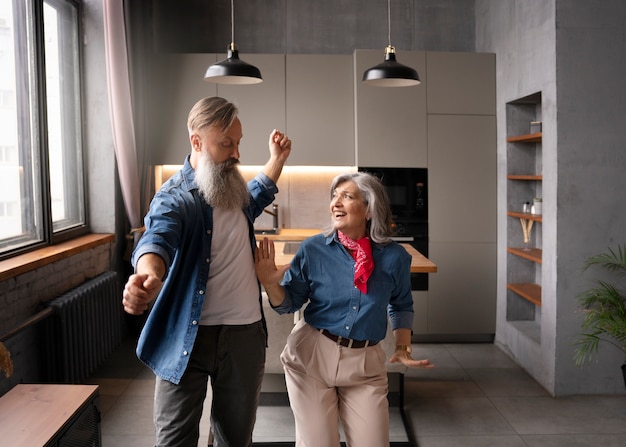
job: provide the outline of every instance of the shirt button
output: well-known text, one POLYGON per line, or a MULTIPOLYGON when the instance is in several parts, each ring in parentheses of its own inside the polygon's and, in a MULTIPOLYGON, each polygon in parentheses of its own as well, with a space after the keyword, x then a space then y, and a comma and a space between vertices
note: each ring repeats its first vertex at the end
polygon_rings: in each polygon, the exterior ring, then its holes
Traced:
POLYGON ((358 308, 355 306, 353 306, 352 309, 355 310, 358 308))
POLYGON ((188 355, 188 351, 184 350, 186 351, 183 351, 183 355, 186 356, 188 355))
POLYGON ((192 326, 193 324, 194 326, 198 324, 197 320, 193 320, 192 322, 192 326))
POLYGON ((209 229, 205 232, 210 235, 212 231, 209 229))
POLYGON ((201 295, 203 295, 205 293, 204 290, 200 290, 198 293, 201 295))
POLYGON ((348 330, 351 328, 349 326, 345 326, 345 329, 348 330))
POLYGON ((206 258, 205 261, 207 263, 211 262, 210 261, 210 258, 206 258))

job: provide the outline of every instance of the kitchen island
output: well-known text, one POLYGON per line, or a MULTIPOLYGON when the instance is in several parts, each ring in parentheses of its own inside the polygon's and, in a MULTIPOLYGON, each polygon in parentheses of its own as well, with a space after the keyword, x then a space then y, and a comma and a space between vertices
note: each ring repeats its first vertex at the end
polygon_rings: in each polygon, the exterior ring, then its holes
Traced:
MULTIPOLYGON (((281 229, 279 234, 273 234, 269 235, 259 234, 256 236, 259 241, 266 237, 270 240, 274 241, 275 249, 275 261, 277 266, 288 264, 291 260, 295 251, 293 248, 293 242, 299 242, 313 235, 320 233, 320 229, 281 229)), ((411 273, 433 273, 437 272, 437 265, 424 256, 409 243, 400 243, 412 257, 411 266, 411 273)))

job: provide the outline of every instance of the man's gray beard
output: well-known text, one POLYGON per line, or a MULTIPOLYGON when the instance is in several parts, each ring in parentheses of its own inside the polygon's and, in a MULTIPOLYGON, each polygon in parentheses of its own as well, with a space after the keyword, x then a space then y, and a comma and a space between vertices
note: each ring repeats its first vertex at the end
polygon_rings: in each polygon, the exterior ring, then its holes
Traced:
POLYGON ((199 163, 195 171, 195 180, 201 195, 207 203, 212 206, 230 210, 237 209, 241 209, 248 205, 250 199, 247 184, 240 172, 235 165, 239 162, 238 161, 228 160, 218 164, 214 163, 209 156, 203 154, 199 159, 199 163))

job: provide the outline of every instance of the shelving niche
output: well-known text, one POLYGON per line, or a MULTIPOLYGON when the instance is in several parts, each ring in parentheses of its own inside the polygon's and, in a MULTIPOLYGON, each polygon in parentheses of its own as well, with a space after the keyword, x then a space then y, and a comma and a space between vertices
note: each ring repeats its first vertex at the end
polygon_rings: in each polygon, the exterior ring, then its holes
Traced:
POLYGON ((541 121, 541 92, 506 103, 507 135, 507 312, 507 322, 534 322, 536 326, 540 324, 542 297, 541 285, 542 267, 542 215, 523 212, 524 202, 533 202, 533 198, 542 196, 542 132, 529 132, 531 121, 541 121), (528 245, 524 241, 524 226, 530 227, 528 245))

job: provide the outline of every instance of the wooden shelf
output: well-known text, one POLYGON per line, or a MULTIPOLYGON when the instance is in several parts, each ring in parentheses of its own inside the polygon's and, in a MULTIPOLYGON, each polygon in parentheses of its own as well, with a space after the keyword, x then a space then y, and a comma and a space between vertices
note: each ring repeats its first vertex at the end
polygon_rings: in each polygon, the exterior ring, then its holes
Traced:
POLYGON ((541 286, 537 284, 525 283, 519 283, 515 284, 507 284, 507 288, 523 298, 533 303, 538 306, 541 306, 541 286))
POLYGON ((541 175, 525 174, 511 174, 507 175, 507 180, 514 180, 535 181, 542 181, 544 177, 540 174, 541 175))
POLYGON ((531 220, 538 222, 542 222, 542 215, 541 215, 526 213, 511 211, 507 211, 507 215, 511 217, 515 217, 524 219, 531 220))
POLYGON ((542 250, 537 248, 531 248, 527 249, 514 247, 508 247, 507 252, 539 264, 542 264, 542 250))
POLYGON ((542 132, 536 132, 538 133, 527 134, 508 137, 506 141, 514 143, 537 143, 542 141, 542 132))

